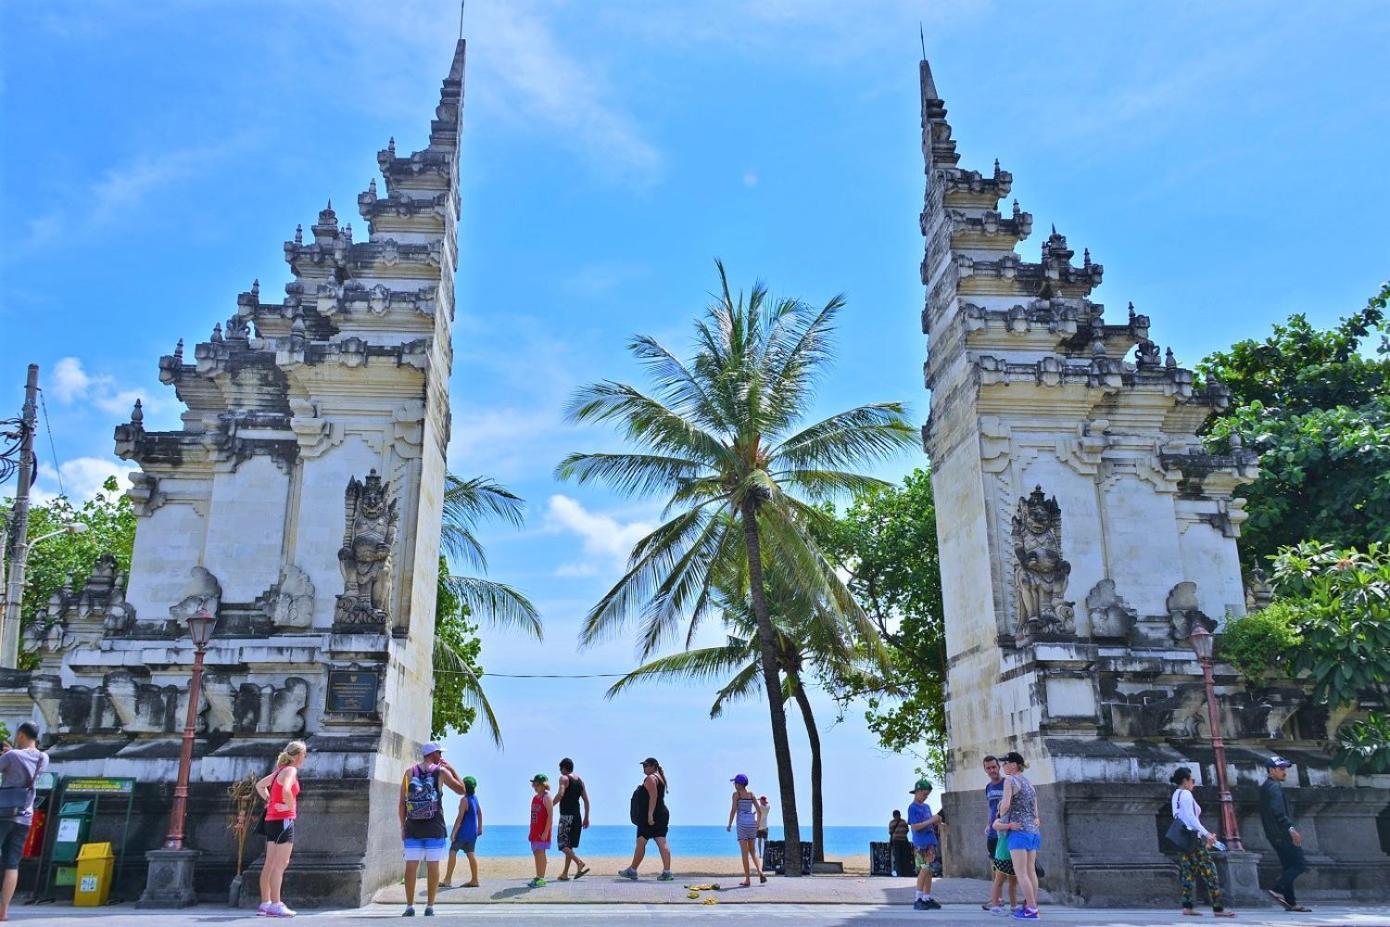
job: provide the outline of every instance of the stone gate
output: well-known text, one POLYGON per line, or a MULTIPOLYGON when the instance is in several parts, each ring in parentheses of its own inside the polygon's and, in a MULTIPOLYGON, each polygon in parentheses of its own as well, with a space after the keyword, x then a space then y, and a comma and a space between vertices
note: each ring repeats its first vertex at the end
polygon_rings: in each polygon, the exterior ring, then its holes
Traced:
MULTIPOLYGON (((25 643, 40 659, 33 672, 7 671, 0 680, 0 709, 10 725, 32 714, 46 732, 55 769, 62 775, 135 775, 142 782, 132 860, 163 839, 183 728, 193 651, 184 622, 201 607, 217 616, 200 706, 187 829, 188 844, 206 853, 198 868, 198 894, 225 899, 235 851, 226 824, 228 783, 248 773, 265 774, 287 739, 308 740, 302 812, 313 823, 298 835, 294 860, 296 896, 308 903, 361 904, 399 869, 398 782, 430 726, 436 580, 450 415, 448 394, 459 208, 458 165, 465 48, 459 42, 423 149, 398 153, 394 139, 376 155, 384 186, 373 180, 356 204, 367 230, 359 241, 329 202, 307 231, 298 227, 283 249, 293 277, 281 301, 264 301, 257 282, 238 296, 232 315, 189 351, 182 342, 159 362, 160 380, 173 388, 186 410, 178 431, 147 431, 140 404, 115 434, 117 454, 140 465, 130 492, 139 517, 129 581, 105 558, 76 593, 72 585, 54 596, 25 643)), ((139 863, 127 869, 132 885, 144 884, 139 863)))

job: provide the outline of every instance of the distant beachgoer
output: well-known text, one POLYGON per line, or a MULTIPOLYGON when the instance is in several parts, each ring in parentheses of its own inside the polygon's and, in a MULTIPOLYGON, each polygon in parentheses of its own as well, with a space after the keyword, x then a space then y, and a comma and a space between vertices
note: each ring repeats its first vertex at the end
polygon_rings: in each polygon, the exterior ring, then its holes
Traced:
POLYGON ((1169 780, 1176 787, 1171 797, 1171 815, 1192 832, 1193 845, 1179 855, 1179 873, 1182 890, 1181 906, 1183 915, 1199 916, 1195 908, 1196 878, 1200 877, 1205 884, 1214 915, 1218 917, 1234 917, 1234 912, 1224 909, 1221 883, 1208 849, 1218 844, 1216 835, 1207 831, 1200 821, 1201 809, 1192 793, 1195 783, 1190 767, 1178 767, 1169 780))
POLYGON ((534 859, 536 876, 527 884, 532 888, 544 887, 546 883, 547 852, 551 846, 554 813, 553 802, 550 795, 548 777, 544 774, 536 774, 531 781, 535 793, 531 802, 529 840, 534 859))
POLYGON ((1024 905, 1014 911, 1013 916, 1018 919, 1038 919, 1038 879, 1036 867, 1037 853, 1041 846, 1040 818, 1036 792, 1033 786, 1022 774, 1026 764, 1021 754, 1013 750, 1002 758, 1005 775, 1005 793, 998 806, 998 819, 993 827, 1006 835, 1007 844, 1016 877, 1024 895, 1024 905))
POLYGON ((483 834, 483 816, 481 807, 476 795, 477 782, 473 776, 465 776, 462 780, 466 791, 461 801, 452 834, 447 871, 441 887, 450 887, 459 851, 465 853, 470 869, 470 880, 461 887, 479 887, 478 861, 475 854, 476 842, 483 834))
POLYGON ((630 817, 637 829, 636 842, 633 859, 629 867, 619 872, 620 876, 633 880, 638 879, 638 868, 644 857, 648 839, 655 840, 662 860, 663 869, 657 881, 672 881, 674 877, 671 872, 671 855, 667 840, 669 828, 669 811, 665 803, 668 781, 662 768, 656 758, 648 757, 641 764, 644 778, 642 784, 635 790, 631 800, 630 817))
POLYGON ((414 902, 419 863, 426 863, 427 903, 424 916, 434 916, 433 908, 439 884, 440 864, 448 854, 449 832, 443 809, 441 786, 446 786, 457 794, 466 795, 466 789, 453 767, 444 759, 442 746, 436 743, 426 743, 421 748, 421 761, 405 771, 402 780, 398 807, 405 865, 404 877, 406 893, 405 916, 415 916, 414 902))
POLYGON ((760 796, 758 805, 757 844, 758 857, 761 861, 765 856, 768 837, 768 819, 770 811, 768 796, 760 796))
POLYGON ((998 815, 998 806, 1003 797, 1005 789, 998 759, 993 754, 983 757, 982 766, 989 780, 984 790, 988 808, 986 831, 987 850, 993 871, 990 900, 981 907, 995 915, 1009 915, 1017 904, 1017 880, 1013 872, 1012 860, 998 858, 999 832, 992 826, 998 815), (1010 906, 1004 907, 1002 901, 1003 885, 1007 881, 1010 906))
POLYGON ((589 871, 577 853, 583 830, 589 827, 590 800, 583 780, 574 773, 574 761, 567 757, 559 762, 560 777, 555 801, 559 815, 557 841, 558 846, 564 855, 564 863, 559 881, 569 881, 569 869, 572 861, 576 868, 575 880, 579 879, 589 871), (581 800, 583 806, 581 815, 581 800))
POLYGON ((297 799, 301 790, 299 772, 307 755, 307 745, 302 741, 291 741, 278 756, 275 770, 258 781, 254 787, 266 804, 264 819, 264 833, 266 838, 265 859, 260 876, 261 901, 257 914, 269 917, 293 917, 296 913, 284 904, 281 895, 283 879, 292 854, 297 812, 297 799))
POLYGON ((939 855, 939 840, 935 829, 942 821, 941 814, 933 814, 927 800, 934 786, 924 778, 917 781, 912 792, 914 799, 909 806, 906 820, 912 833, 912 839, 918 870, 916 886, 916 898, 913 906, 915 910, 936 910, 942 907, 932 896, 933 864, 939 855))
POLYGON ((1291 806, 1282 785, 1292 764, 1282 757, 1272 756, 1265 761, 1267 779, 1259 786, 1259 805, 1262 824, 1267 840, 1274 849, 1283 870, 1268 893, 1288 911, 1305 912, 1311 910, 1296 902, 1294 880, 1309 868, 1302 846, 1302 838, 1294 823, 1291 806))
POLYGON ((736 839, 739 845, 744 876, 742 886, 747 887, 751 885, 751 870, 757 873, 760 883, 765 884, 767 880, 755 847, 758 828, 758 801, 748 788, 749 778, 740 772, 731 780, 735 785, 726 831, 732 830, 737 821, 736 839))
POLYGON ((16 801, 7 802, 9 815, 0 819, 0 867, 3 871, 3 885, 0 889, 0 920, 7 919, 9 906, 16 888, 23 852, 33 821, 33 807, 35 795, 35 779, 47 768, 49 761, 48 755, 38 749, 39 730, 32 722, 24 721, 16 727, 14 747, 0 755, 0 788, 23 790, 16 801))
POLYGON ((901 811, 894 809, 888 827, 892 871, 899 877, 916 877, 916 868, 913 862, 913 852, 911 840, 911 830, 901 811))

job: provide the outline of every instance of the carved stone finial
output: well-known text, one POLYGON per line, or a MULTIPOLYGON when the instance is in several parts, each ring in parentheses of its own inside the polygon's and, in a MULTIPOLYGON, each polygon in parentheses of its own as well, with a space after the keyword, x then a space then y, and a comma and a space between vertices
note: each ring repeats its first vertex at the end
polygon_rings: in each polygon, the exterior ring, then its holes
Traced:
POLYGON ((996 158, 993 163, 994 175, 997 178, 1001 171, 1000 161, 996 158))
POLYGON ((1017 220, 1022 213, 1018 200, 1016 198, 1012 204, 1012 214, 1014 219, 1017 220))
POLYGON ((1017 599, 1018 633, 1052 630, 1067 633, 1071 632, 1074 615, 1073 603, 1064 600, 1072 565, 1062 557, 1060 508, 1055 498, 1046 497, 1039 484, 1030 495, 1020 500, 1011 527, 1016 561, 1014 565, 1014 586, 1017 599))
POLYGON ((182 363, 184 352, 184 341, 181 337, 177 342, 173 356, 177 362, 182 363))
POLYGON ((303 244, 303 229, 302 224, 297 224, 294 236, 294 244, 303 244))
POLYGON ((137 427, 142 427, 143 423, 143 413, 142 402, 140 398, 136 398, 131 415, 131 423, 137 427))
POLYGON ((1137 316, 1133 302, 1129 300, 1128 307, 1128 319, 1131 326, 1135 323, 1137 316))
POLYGON ((215 344, 224 342, 221 323, 215 323, 212 332, 210 340, 215 344))
POLYGON ((343 235, 344 239, 350 244, 352 243, 352 226, 350 222, 344 226, 343 235))
POLYGON ((377 185, 375 177, 370 178, 368 190, 369 194, 374 197, 377 195, 377 185))
POLYGON ((1166 348, 1164 366, 1169 369, 1175 369, 1178 365, 1173 351, 1171 347, 1166 348))
POLYGON ((1091 259, 1088 247, 1083 250, 1083 267, 1088 268, 1091 266, 1091 259))
POLYGON ((396 153, 396 146, 394 136, 389 138, 387 149, 389 155, 394 158, 396 153))

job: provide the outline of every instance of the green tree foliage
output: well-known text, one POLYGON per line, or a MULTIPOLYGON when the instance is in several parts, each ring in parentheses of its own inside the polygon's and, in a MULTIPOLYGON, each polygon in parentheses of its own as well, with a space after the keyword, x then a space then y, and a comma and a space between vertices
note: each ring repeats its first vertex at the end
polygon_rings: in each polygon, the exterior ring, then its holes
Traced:
POLYGON ((1228 622, 1221 644, 1221 656, 1258 681, 1268 670, 1310 682, 1312 699, 1334 710, 1350 711, 1351 715, 1333 734, 1334 762, 1353 772, 1390 772, 1390 718, 1385 707, 1390 700, 1390 550, 1374 542, 1363 552, 1308 541, 1276 556, 1274 579, 1279 598, 1263 611, 1228 622))
POLYGON ((825 550, 849 576, 849 588, 868 616, 890 655, 890 672, 864 671, 831 674, 832 688, 842 705, 860 697, 868 699, 867 724, 887 750, 916 755, 926 768, 941 773, 946 735, 944 701, 946 655, 936 515, 929 471, 917 468, 898 486, 873 488, 857 495, 852 504, 821 533, 825 550))
MULTIPOLYGON (((627 572, 588 614, 580 640, 586 644, 615 633, 633 619, 641 620, 638 651, 645 659, 687 622, 687 646, 700 621, 716 609, 714 588, 720 577, 745 565, 760 651, 759 661, 765 692, 779 691, 777 638, 763 573, 765 563, 776 562, 794 585, 816 600, 832 601, 841 613, 855 615, 860 609, 817 544, 812 527, 831 519, 817 504, 825 499, 882 485, 854 469, 915 445, 917 437, 899 402, 860 406, 804 427, 801 423, 813 406, 815 387, 831 356, 831 336, 844 300, 837 297, 818 310, 794 299, 773 300, 761 282, 735 299, 721 263, 719 293, 696 325, 696 350, 685 362, 652 337, 638 336, 628 346, 652 379, 652 393, 612 380, 580 389, 568 408, 571 421, 614 424, 640 452, 571 454, 557 467, 558 478, 605 482, 624 495, 665 495, 668 520, 634 545, 627 572)), ((783 699, 768 698, 785 838, 792 846, 801 838, 783 699)))
POLYGON ((1233 434, 1262 454, 1260 477, 1237 492, 1249 500, 1240 550, 1248 567, 1265 562, 1282 548, 1314 539, 1339 547, 1390 542, 1390 357, 1386 343, 1389 283, 1363 309, 1324 331, 1312 327, 1303 315, 1294 315, 1263 341, 1247 340, 1208 357, 1197 366, 1199 376, 1224 382, 1232 391, 1232 405, 1210 425, 1210 443, 1219 451, 1229 447, 1233 434))
MULTIPOLYGON (((76 507, 64 496, 42 505, 31 506, 27 533, 30 541, 52 535, 30 549, 27 564, 25 593, 22 601, 21 626, 28 627, 49 598, 71 580, 75 592, 80 591, 98 558, 107 552, 115 557, 120 571, 129 573, 133 549, 136 518, 130 501, 120 489, 115 477, 109 477, 94 498, 76 507), (71 534, 63 528, 70 523, 85 524, 87 531, 71 534)), ((8 519, 12 500, 7 500, 1 517, 8 519)))
POLYGON ((482 686, 481 643, 470 617, 476 614, 494 626, 520 630, 540 641, 544 629, 538 612, 525 595, 509 585, 480 576, 452 574, 449 559, 484 573, 487 569, 486 553, 475 531, 484 520, 495 519, 519 528, 524 522, 524 501, 501 485, 485 477, 464 479, 451 474, 446 476, 441 535, 441 546, 433 655, 435 678, 432 718, 432 737, 439 738, 451 732, 466 733, 480 716, 496 746, 503 744, 499 721, 482 686))

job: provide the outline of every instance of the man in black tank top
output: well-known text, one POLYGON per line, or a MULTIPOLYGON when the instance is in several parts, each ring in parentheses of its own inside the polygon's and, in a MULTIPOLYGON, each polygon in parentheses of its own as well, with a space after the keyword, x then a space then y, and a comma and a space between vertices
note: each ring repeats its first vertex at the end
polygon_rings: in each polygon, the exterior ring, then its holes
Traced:
POLYGON ((571 862, 577 867, 573 879, 579 879, 589 871, 576 852, 584 829, 589 826, 590 801, 584 782, 574 772, 574 761, 567 757, 559 762, 560 777, 555 802, 558 816, 557 843, 565 858, 559 881, 568 881, 571 862), (581 801, 583 806, 581 815, 581 801))

